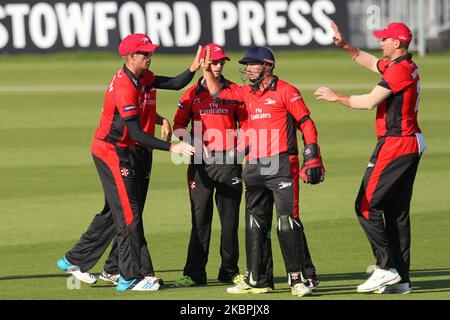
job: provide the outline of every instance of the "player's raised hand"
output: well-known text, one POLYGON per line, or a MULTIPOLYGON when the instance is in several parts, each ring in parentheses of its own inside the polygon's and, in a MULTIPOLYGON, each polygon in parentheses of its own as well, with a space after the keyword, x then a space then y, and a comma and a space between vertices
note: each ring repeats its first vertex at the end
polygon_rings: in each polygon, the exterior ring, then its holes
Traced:
POLYGON ((334 32, 333 39, 333 40, 336 46, 342 48, 347 44, 339 28, 336 23, 332 20, 331 21, 331 26, 334 32))
POLYGON ((321 87, 317 89, 314 94, 316 96, 317 100, 323 100, 331 102, 334 102, 338 100, 340 98, 339 97, 336 92, 326 87, 321 87))
POLYGON ((190 156, 194 154, 195 152, 195 147, 188 144, 184 142, 183 142, 176 144, 172 144, 170 148, 170 152, 184 155, 186 156, 190 156))
POLYGON ((203 70, 208 72, 212 72, 211 65, 212 64, 210 58, 211 55, 210 48, 208 45, 206 48, 205 57, 203 63, 203 70))
POLYGON ((200 69, 202 65, 202 62, 200 57, 202 49, 202 46, 199 46, 195 57, 190 67, 190 71, 193 72, 194 72, 200 69))

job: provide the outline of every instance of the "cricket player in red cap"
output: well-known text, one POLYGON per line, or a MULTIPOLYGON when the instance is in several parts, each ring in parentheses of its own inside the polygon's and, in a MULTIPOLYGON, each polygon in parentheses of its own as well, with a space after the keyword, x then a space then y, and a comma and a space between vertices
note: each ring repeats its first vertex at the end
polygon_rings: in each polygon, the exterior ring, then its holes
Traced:
POLYGON ((410 204, 414 182, 420 158, 425 147, 424 140, 417 120, 420 96, 420 79, 418 69, 407 50, 413 37, 408 27, 403 23, 398 22, 390 23, 385 29, 372 32, 375 37, 381 39, 381 46, 385 59, 379 59, 347 43, 336 24, 332 22, 335 44, 346 51, 357 63, 371 71, 382 75, 381 80, 370 93, 362 95, 344 95, 323 86, 315 91, 316 99, 340 103, 353 109, 362 110, 377 108, 376 119, 376 131, 378 142, 368 164, 355 204, 356 213, 362 227, 370 242, 376 261, 376 268, 367 281, 357 287, 357 292, 394 293, 408 293, 412 291, 409 273, 410 269, 410 204))
MULTIPOLYGON (((186 263, 183 272, 183 276, 174 283, 179 287, 206 285, 207 281, 206 267, 208 260, 212 221, 213 217, 213 203, 215 199, 221 225, 220 249, 221 263, 218 274, 218 281, 231 284, 233 280, 238 280, 240 275, 238 266, 239 250, 238 238, 239 210, 242 193, 242 165, 236 163, 224 164, 230 167, 230 173, 223 179, 208 176, 206 166, 215 166, 219 164, 206 164, 202 156, 202 148, 198 148, 188 167, 188 183, 189 197, 191 204, 192 225, 186 263)), ((236 133, 239 127, 245 127, 247 115, 244 106, 238 103, 224 103, 216 102, 211 96, 205 80, 202 76, 196 84, 188 88, 181 98, 174 119, 174 134, 182 139, 186 138, 194 140, 194 144, 199 141, 199 146, 204 145, 214 158, 223 160, 224 154, 228 149, 236 147, 237 139, 236 133), (185 129, 191 124, 190 134, 185 129)), ((221 46, 211 43, 202 48, 201 58, 205 58, 206 48, 210 48, 213 74, 223 87, 239 87, 222 75, 225 63, 230 60, 221 46)))
POLYGON ((156 278, 144 234, 142 217, 151 165, 151 149, 163 150, 192 156, 195 149, 187 143, 174 144, 157 139, 153 135, 157 118, 153 93, 154 89, 180 89, 190 82, 195 72, 200 66, 200 47, 194 61, 188 70, 175 77, 156 76, 149 69, 152 55, 157 47, 145 34, 132 34, 121 40, 118 50, 125 62, 124 66, 115 74, 106 91, 101 119, 92 144, 92 155, 104 188, 106 202, 104 210, 96 216, 77 244, 58 261, 57 265, 63 270, 72 274, 83 282, 92 283, 96 281, 95 277, 87 272, 98 260, 114 237, 117 241, 108 260, 110 267, 115 267, 120 275, 119 279, 106 279, 118 283, 116 290, 121 291, 128 290, 151 291, 158 290, 161 284, 160 279, 156 278))

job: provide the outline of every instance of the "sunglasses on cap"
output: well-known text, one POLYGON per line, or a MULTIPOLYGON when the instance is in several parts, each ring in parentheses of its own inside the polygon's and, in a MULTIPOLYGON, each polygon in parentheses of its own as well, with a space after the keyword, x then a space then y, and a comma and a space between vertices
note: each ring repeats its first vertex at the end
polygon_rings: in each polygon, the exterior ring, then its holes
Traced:
POLYGON ((136 51, 138 52, 133 52, 133 54, 138 54, 142 55, 146 57, 150 57, 152 56, 152 52, 136 51))

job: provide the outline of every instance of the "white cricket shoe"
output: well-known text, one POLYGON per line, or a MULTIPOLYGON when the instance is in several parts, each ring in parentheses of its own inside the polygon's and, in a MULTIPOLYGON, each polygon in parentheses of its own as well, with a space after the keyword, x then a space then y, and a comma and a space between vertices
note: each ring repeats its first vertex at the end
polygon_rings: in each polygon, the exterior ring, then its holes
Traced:
POLYGON ((396 284, 385 286, 378 289, 374 291, 374 293, 379 294, 407 294, 412 292, 413 291, 410 283, 396 283, 396 284))
POLYGON ((81 272, 79 266, 71 264, 64 255, 60 260, 57 261, 57 266, 63 271, 67 273, 71 274, 77 279, 82 282, 89 284, 94 284, 97 282, 97 278, 93 275, 88 272, 81 272))
POLYGON ((159 280, 157 277, 146 277, 140 281, 135 285, 131 288, 131 290, 138 291, 156 291, 160 289, 160 285, 159 280))
POLYGON ((396 269, 393 268, 386 270, 378 268, 377 267, 367 281, 357 287, 357 293, 365 293, 374 291, 384 286, 395 284, 401 281, 401 278, 396 269))
POLYGON ((366 272, 369 276, 370 275, 379 267, 376 265, 369 265, 366 270, 366 272))
POLYGON ((116 285, 118 285, 120 276, 120 274, 110 274, 103 270, 99 276, 99 279, 103 281, 112 283, 116 285))
POLYGON ((297 283, 291 289, 292 296, 293 295, 297 295, 295 296, 302 297, 308 295, 312 295, 313 293, 313 289, 303 283, 297 283))
POLYGON ((97 278, 93 275, 88 272, 82 272, 79 270, 76 270, 72 271, 66 271, 71 274, 76 278, 82 282, 89 284, 94 284, 97 282, 97 278))

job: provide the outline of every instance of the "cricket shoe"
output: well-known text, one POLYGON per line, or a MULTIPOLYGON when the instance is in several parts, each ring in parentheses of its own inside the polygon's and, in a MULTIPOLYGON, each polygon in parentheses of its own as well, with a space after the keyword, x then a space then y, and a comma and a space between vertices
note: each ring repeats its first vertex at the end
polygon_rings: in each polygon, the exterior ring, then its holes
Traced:
POLYGON ((116 290, 119 291, 125 291, 129 290, 138 291, 156 291, 160 289, 159 279, 155 277, 146 277, 140 280, 136 279, 129 280, 125 280, 122 276, 120 276, 118 285, 116 286, 116 290))
POLYGON ((104 281, 107 282, 113 283, 114 285, 118 285, 119 281, 120 274, 111 274, 103 270, 99 276, 99 279, 104 281))
POLYGON ((296 296, 301 297, 308 295, 312 295, 314 290, 307 285, 303 283, 297 283, 291 289, 291 291, 292 295, 296 296))
POLYGON ((234 285, 238 285, 241 281, 244 281, 244 275, 240 274, 238 274, 232 278, 232 282, 234 285))
POLYGON ((309 278, 311 279, 307 279, 307 283, 306 285, 313 291, 315 291, 317 288, 320 282, 319 281, 316 277, 315 279, 309 278))
POLYGON ((261 288, 259 288, 253 287, 249 285, 244 281, 244 277, 242 275, 242 279, 232 287, 227 288, 227 293, 234 294, 245 294, 249 293, 256 294, 260 294, 267 293, 273 289, 269 287, 261 288))
POLYGON ((94 284, 97 282, 97 278, 93 275, 88 272, 81 272, 79 267, 70 263, 64 255, 60 260, 57 261, 57 266, 63 271, 67 273, 71 274, 77 279, 82 282, 89 284, 94 284))
POLYGON ((228 284, 236 284, 241 281, 244 277, 245 276, 239 273, 235 274, 232 276, 231 276, 228 274, 224 275, 219 273, 218 279, 221 283, 228 284))
POLYGON ((369 276, 370 275, 379 267, 376 265, 369 265, 366 270, 366 272, 369 276))
POLYGON ((200 286, 204 286, 207 284, 202 284, 194 282, 190 276, 185 275, 175 281, 174 286, 177 287, 191 287, 200 286))
POLYGON ((164 285, 164 283, 163 279, 153 276, 145 276, 145 280, 146 279, 149 281, 157 282, 158 283, 160 288, 164 285))
POLYGON ((386 270, 378 268, 377 267, 367 281, 357 287, 357 293, 366 293, 374 291, 384 286, 395 284, 401 281, 401 278, 396 269, 393 268, 386 270))
POLYGON ((374 293, 379 294, 407 294, 412 292, 413 291, 410 283, 408 282, 406 283, 397 283, 395 284, 382 287, 374 291, 374 293))

